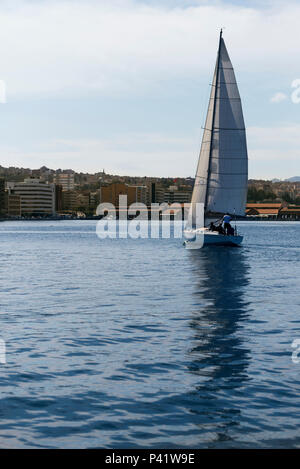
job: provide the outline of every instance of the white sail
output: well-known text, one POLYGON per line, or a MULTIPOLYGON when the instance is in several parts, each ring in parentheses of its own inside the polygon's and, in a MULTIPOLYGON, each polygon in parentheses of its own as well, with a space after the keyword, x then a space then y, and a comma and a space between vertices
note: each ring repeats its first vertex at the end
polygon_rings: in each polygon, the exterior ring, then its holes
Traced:
POLYGON ((210 213, 227 213, 244 216, 247 191, 248 169, 248 160, 245 128, 240 97, 233 68, 221 33, 217 61, 214 74, 208 109, 201 147, 192 199, 191 212, 192 225, 196 225, 194 205, 203 202, 206 215, 210 213))

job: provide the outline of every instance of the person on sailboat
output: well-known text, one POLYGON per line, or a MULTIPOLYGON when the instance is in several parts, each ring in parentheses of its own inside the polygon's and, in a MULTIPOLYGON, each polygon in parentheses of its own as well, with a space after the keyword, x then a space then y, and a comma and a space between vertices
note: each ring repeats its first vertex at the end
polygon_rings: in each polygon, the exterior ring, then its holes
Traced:
POLYGON ((231 232, 231 224, 230 226, 231 216, 227 213, 226 213, 223 218, 225 232, 228 236, 231 232))
POLYGON ((225 231, 222 225, 222 223, 221 221, 217 227, 216 225, 216 231, 220 233, 219 234, 225 235, 226 232, 225 231))
POLYGON ((211 222, 209 227, 209 231, 218 232, 220 234, 225 234, 225 232, 222 226, 222 222, 217 226, 212 222, 211 222))
POLYGON ((227 234, 231 236, 234 236, 235 235, 235 231, 233 227, 230 225, 227 231, 227 234))

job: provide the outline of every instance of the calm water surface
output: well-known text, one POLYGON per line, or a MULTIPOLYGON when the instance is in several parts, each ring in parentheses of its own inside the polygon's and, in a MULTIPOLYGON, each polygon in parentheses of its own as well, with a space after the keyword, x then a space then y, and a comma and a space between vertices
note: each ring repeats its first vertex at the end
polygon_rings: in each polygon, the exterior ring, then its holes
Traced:
POLYGON ((0 223, 1 337, 6 343, 6 364, 0 364, 0 447, 103 447, 107 448, 152 447, 168 448, 185 447, 225 448, 230 447, 300 447, 300 365, 292 361, 292 341, 300 338, 299 296, 300 279, 300 223, 243 222, 239 225, 246 237, 242 248, 207 248, 197 251, 184 250, 179 239, 99 240, 95 234, 95 221, 27 222, 0 223))

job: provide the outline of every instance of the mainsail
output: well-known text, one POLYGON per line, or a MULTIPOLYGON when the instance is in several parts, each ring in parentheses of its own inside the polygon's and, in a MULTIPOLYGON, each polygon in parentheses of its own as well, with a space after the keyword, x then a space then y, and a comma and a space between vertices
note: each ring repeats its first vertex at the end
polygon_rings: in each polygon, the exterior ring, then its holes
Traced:
POLYGON ((222 214, 226 213, 240 215, 244 215, 247 191, 248 169, 248 163, 245 127, 240 97, 233 68, 222 36, 221 29, 217 60, 212 85, 206 120, 196 174, 189 219, 192 226, 199 225, 199 220, 196 220, 196 213, 195 206, 200 203, 204 205, 204 213, 206 217, 210 214, 222 214))

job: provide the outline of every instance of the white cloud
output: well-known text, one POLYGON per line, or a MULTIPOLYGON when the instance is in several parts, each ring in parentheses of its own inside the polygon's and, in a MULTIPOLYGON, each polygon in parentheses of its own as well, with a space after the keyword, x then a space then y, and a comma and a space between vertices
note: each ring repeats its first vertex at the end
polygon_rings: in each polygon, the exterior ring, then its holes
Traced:
MULTIPOLYGON (((4 80, 8 89, 8 102, 12 99, 50 97, 78 98, 98 95, 116 98, 149 96, 162 97, 171 92, 175 102, 182 89, 194 84, 205 74, 205 82, 209 82, 213 69, 220 27, 225 26, 224 34, 238 77, 242 73, 254 85, 246 91, 249 103, 256 92, 256 80, 268 84, 265 76, 271 77, 270 89, 284 89, 283 83, 291 84, 291 76, 299 76, 299 69, 296 61, 300 4, 292 1, 269 3, 266 8, 233 5, 228 2, 193 2, 192 6, 186 1, 160 1, 154 3, 130 0, 57 0, 49 1, 3 0, 0 7, 0 48, 1 52, 0 79, 4 80)), ((95 171, 104 167, 110 172, 118 173, 174 176, 194 174, 199 150, 199 139, 191 134, 181 137, 177 127, 168 134, 139 134, 117 135, 104 139, 82 139, 79 134, 72 138, 72 116, 67 126, 64 121, 59 135, 67 134, 71 139, 37 144, 40 135, 30 134, 31 143, 18 139, 18 147, 0 147, 1 165, 69 167, 79 170, 95 171)), ((300 155, 298 141, 300 128, 296 124, 279 127, 249 127, 248 132, 250 167, 270 169, 272 160, 278 162, 278 172, 273 176, 284 177, 292 175, 287 163, 298 164, 300 155)), ((274 103, 286 100, 286 94, 279 92, 270 99, 274 103)), ((149 127, 156 128, 149 117, 149 127)), ((49 123, 57 118, 49 115, 49 123)), ((132 121, 129 128, 135 129, 135 125, 132 121)))
POLYGON ((258 151, 267 156, 268 154, 271 159, 276 157, 284 159, 288 152, 293 159, 299 159, 300 157, 299 137, 300 133, 300 125, 296 124, 292 125, 269 127, 250 127, 247 129, 248 145, 253 151, 258 151))
MULTIPOLYGON (((30 151, 15 147, 0 146, 1 165, 9 166, 13 160, 15 166, 31 167, 36 168, 45 165, 53 169, 62 168, 72 168, 78 171, 96 172, 103 168, 109 173, 119 174, 176 177, 180 175, 185 176, 194 176, 197 163, 200 145, 196 133, 190 136, 152 133, 118 134, 108 139, 84 139, 80 138, 66 139, 59 139, 35 145, 30 151)), ((250 177, 288 177, 298 173, 298 164, 300 157, 299 140, 300 124, 280 127, 251 127, 247 129, 250 177)))
POLYGON ((247 129, 248 143, 249 165, 249 178, 263 178, 267 179, 278 178, 286 178, 299 174, 299 168, 300 153, 299 142, 300 125, 285 125, 287 126, 265 127, 251 127, 247 129))
POLYGON ((1 3, 0 12, 0 30, 1 60, 0 77, 6 81, 11 96, 77 96, 99 94, 113 95, 167 92, 162 83, 186 77, 197 77, 204 72, 211 75, 217 44, 219 27, 226 25, 225 37, 229 44, 233 60, 239 70, 281 73, 289 73, 295 65, 295 59, 298 27, 300 20, 300 5, 288 1, 263 10, 231 5, 227 2, 207 3, 200 2, 188 7, 169 7, 158 2, 153 4, 127 0, 70 1, 62 0, 35 2, 23 0, 15 1, 1 3), (285 24, 284 34, 279 34, 285 24))
POLYGON ((287 95, 286 94, 281 92, 278 92, 276 93, 271 97, 270 102, 273 103, 279 103, 287 99, 287 95))
POLYGON ((199 150, 197 142, 184 137, 151 133, 143 134, 122 134, 116 135, 109 139, 59 139, 41 144, 37 144, 29 151, 25 151, 20 148, 3 146, 0 147, 0 157, 2 166, 9 166, 13 160, 15 166, 28 167, 30 162, 30 167, 35 168, 45 165, 53 169, 62 168, 71 168, 78 171, 84 171, 95 172, 101 170, 104 166, 106 173, 143 176, 168 176, 173 177, 183 174, 191 177, 195 172, 199 150))

